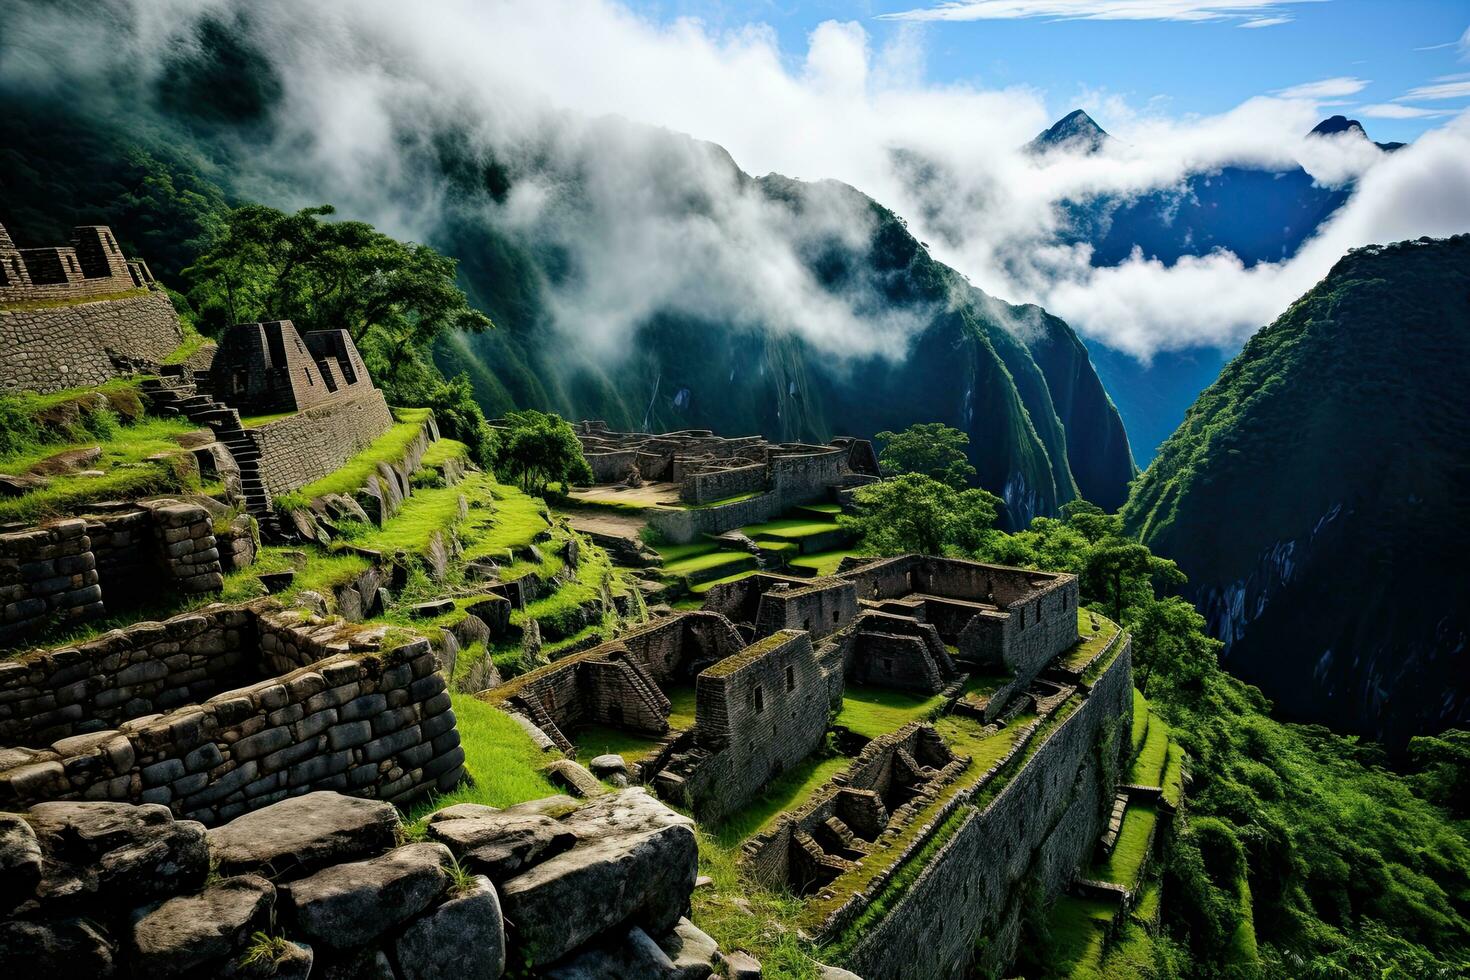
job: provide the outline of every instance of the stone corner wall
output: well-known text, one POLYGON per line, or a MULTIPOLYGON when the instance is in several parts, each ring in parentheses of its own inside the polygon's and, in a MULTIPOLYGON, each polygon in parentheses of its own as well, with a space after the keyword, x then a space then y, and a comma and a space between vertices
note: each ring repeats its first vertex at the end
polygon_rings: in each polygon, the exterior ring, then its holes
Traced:
POLYGON ((246 431, 260 453, 259 470, 266 493, 271 496, 280 496, 300 488, 335 471, 391 428, 394 421, 381 390, 369 389, 321 404, 283 419, 246 431))
POLYGON ((183 339, 176 312, 166 292, 150 290, 147 294, 59 307, 25 310, 0 310, 0 390, 25 390, 47 392, 102 384, 120 374, 110 354, 134 360, 160 362, 180 346, 183 339))

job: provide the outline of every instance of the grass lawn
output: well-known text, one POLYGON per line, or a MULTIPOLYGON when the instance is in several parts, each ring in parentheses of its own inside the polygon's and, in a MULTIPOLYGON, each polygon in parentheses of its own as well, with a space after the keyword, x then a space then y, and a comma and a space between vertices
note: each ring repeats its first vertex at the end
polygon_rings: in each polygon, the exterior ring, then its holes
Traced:
POLYGON ((1117 907, 1105 900, 1063 895, 1053 906, 1050 917, 1050 945, 1044 956, 1047 967, 1047 975, 1072 978, 1079 980, 1103 977, 1102 966, 1106 933, 1117 907))
POLYGON ((245 428, 258 428, 280 420, 293 417, 297 413, 288 411, 276 413, 241 417, 241 425, 245 428))
POLYGON ((88 503, 180 491, 196 491, 199 487, 197 468, 190 453, 182 448, 176 439, 199 428, 183 419, 148 418, 134 424, 121 426, 104 438, 89 438, 74 442, 33 445, 0 459, 0 473, 23 474, 45 459, 65 451, 100 446, 101 457, 83 465, 81 469, 101 471, 102 476, 84 476, 73 473, 52 477, 47 485, 22 496, 0 499, 0 522, 38 519, 70 513, 88 503))
POLYGON ((968 756, 973 760, 963 780, 977 780, 1011 751, 1038 716, 1025 711, 1007 726, 992 734, 987 734, 977 719, 951 715, 938 719, 933 726, 956 754, 968 756))
POLYGON ((576 748, 577 760, 585 766, 596 756, 611 753, 622 755, 627 762, 631 764, 653 753, 660 739, 658 736, 637 733, 614 727, 599 725, 588 725, 578 729, 572 739, 576 748))
MULTIPOLYGON (((468 542, 464 555, 466 561, 483 557, 503 557, 507 550, 527 546, 549 526, 545 505, 537 498, 532 497, 513 487, 497 484, 489 487, 489 501, 487 507, 475 508, 473 500, 464 537, 468 542)), ((473 474, 458 486, 463 487, 474 478, 473 474)))
POLYGON ((296 572, 289 589, 280 594, 283 601, 289 602, 297 593, 308 590, 330 597, 333 587, 349 580, 367 570, 369 563, 367 559, 353 553, 325 554, 315 548, 291 549, 265 545, 258 551, 256 564, 225 575, 224 589, 219 597, 209 601, 240 602, 264 596, 268 593, 259 580, 263 574, 292 570, 296 572), (303 553, 307 556, 304 563, 293 556, 303 553))
POLYGON ((314 498, 333 493, 350 495, 365 484, 368 478, 376 472, 379 463, 395 462, 403 457, 411 443, 419 436, 430 413, 430 409, 394 409, 393 413, 398 422, 370 445, 332 473, 281 498, 277 504, 283 509, 298 509, 314 498))
POLYGON ((849 557, 862 557, 861 551, 853 549, 839 549, 830 551, 816 552, 791 559, 788 564, 797 567, 814 569, 817 576, 826 576, 834 574, 844 558, 849 557))
POLYGON ((521 802, 555 795, 558 791, 539 771, 551 758, 539 751, 526 733, 508 715, 470 695, 451 693, 452 708, 455 713, 466 758, 465 767, 471 781, 449 793, 421 801, 412 808, 406 821, 411 824, 419 822, 435 811, 449 805, 468 802, 503 808, 521 802))
POLYGON ((1150 713, 1147 734, 1143 747, 1135 759, 1128 776, 1128 782, 1135 785, 1157 786, 1161 785, 1169 744, 1169 730, 1167 724, 1156 714, 1150 713))
POLYGON ((1104 617, 1079 609, 1078 614, 1079 633, 1081 637, 1080 641, 1059 657, 1059 665, 1071 670, 1079 670, 1101 651, 1117 631, 1118 626, 1104 617), (1092 620, 1096 618, 1098 629, 1093 631, 1092 620))
POLYGON ((684 544, 663 544, 653 545, 654 549, 666 563, 711 553, 719 550, 718 543, 708 538, 703 538, 684 544))
POLYGON ((743 502, 763 495, 769 491, 763 490, 754 490, 698 504, 688 504, 682 505, 681 509, 696 510, 710 509, 722 506, 743 502))
POLYGON ((682 577, 717 569, 726 568, 733 570, 738 567, 755 563, 755 557, 745 552, 725 551, 717 551, 709 553, 696 555, 666 563, 663 568, 666 574, 682 577))
POLYGON ((944 703, 940 695, 928 696, 882 688, 854 686, 846 687, 842 708, 837 717, 835 723, 869 739, 895 731, 911 721, 927 719, 944 703))
POLYGON ((822 758, 811 756, 766 785, 760 796, 713 829, 712 834, 723 846, 734 848, 746 839, 758 832, 782 813, 799 807, 818 788, 852 763, 852 759, 839 755, 822 758))
POLYGON ((789 540, 796 540, 840 529, 835 522, 817 520, 810 518, 782 518, 760 524, 752 525, 739 529, 747 536, 753 539, 765 537, 789 540))
POLYGON ((1157 807, 1153 803, 1130 802, 1125 812, 1122 826, 1116 846, 1106 860, 1094 866, 1087 876, 1095 879, 1115 883, 1130 889, 1134 888, 1147 858, 1158 816, 1157 807))
POLYGON ((820 502, 801 505, 795 508, 795 511, 799 513, 810 513, 826 515, 834 517, 842 512, 842 508, 840 504, 827 502, 820 502))
POLYGON ((1148 701, 1140 690, 1133 688, 1133 711, 1131 725, 1131 736, 1132 752, 1130 757, 1135 757, 1142 751, 1147 734, 1149 711, 1148 701))
POLYGON ((469 451, 467 445, 460 441, 446 438, 442 438, 430 444, 421 461, 421 466, 427 468, 439 467, 450 460, 455 459, 467 460, 469 451))
POLYGON ((353 545, 390 554, 399 550, 420 554, 427 549, 434 533, 448 529, 458 521, 459 496, 487 498, 492 481, 488 474, 474 473, 459 485, 445 487, 417 489, 406 499, 398 513, 381 527, 372 527, 350 540, 353 545))
POLYGON ((671 701, 671 709, 667 720, 672 730, 684 731, 693 727, 696 713, 696 687, 694 683, 674 685, 664 691, 671 701))

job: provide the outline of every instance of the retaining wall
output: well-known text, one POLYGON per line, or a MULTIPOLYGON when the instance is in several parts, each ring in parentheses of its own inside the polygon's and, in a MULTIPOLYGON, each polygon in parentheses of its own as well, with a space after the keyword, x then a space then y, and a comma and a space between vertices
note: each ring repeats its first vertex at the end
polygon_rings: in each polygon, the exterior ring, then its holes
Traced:
POLYGON ((766 489, 768 481, 767 467, 763 464, 752 464, 747 466, 693 473, 685 477, 680 485, 681 499, 696 504, 701 504, 745 493, 766 489))
MULTIPOLYGON (((1113 789, 1103 786, 1099 742, 1109 721, 1126 735, 1132 708, 1131 649, 1126 636, 1118 655, 1099 678, 1079 707, 1048 734, 1024 767, 981 809, 971 809, 959 828, 881 920, 868 926, 845 958, 845 966, 863 976, 891 978, 967 977, 981 936, 987 940, 978 966, 985 972, 999 974, 1013 960, 1019 929, 1021 882, 1030 876, 1049 899, 1066 886, 1099 837, 1113 789)), ((1118 737, 1113 743, 1120 755, 1127 737, 1118 737)))
POLYGON ((281 496, 333 473, 392 427, 394 421, 381 390, 368 389, 360 393, 313 407, 303 412, 246 431, 260 452, 260 474, 266 493, 271 496, 281 496))
POLYGON ((108 352, 136 360, 160 362, 181 345, 182 337, 177 315, 166 293, 150 290, 146 295, 32 310, 0 310, 0 389, 46 392, 101 384, 120 374, 108 352))
POLYGON ((165 804, 178 816, 212 825, 307 790, 326 789, 403 804, 433 790, 447 791, 461 780, 463 755, 450 699, 428 643, 424 639, 392 652, 341 655, 160 715, 146 715, 112 729, 60 741, 28 763, 0 771, 0 806, 15 809, 43 801, 83 799, 165 804))

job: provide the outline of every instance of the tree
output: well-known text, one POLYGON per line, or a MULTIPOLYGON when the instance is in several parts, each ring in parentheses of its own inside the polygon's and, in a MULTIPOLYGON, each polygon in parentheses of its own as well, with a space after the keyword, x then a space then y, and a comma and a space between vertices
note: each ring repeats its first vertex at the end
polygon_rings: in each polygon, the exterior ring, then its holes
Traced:
POLYGON ((1414 779, 1428 799, 1446 808, 1451 815, 1459 819, 1470 817, 1470 731, 1449 729, 1436 736, 1411 737, 1408 748, 1409 756, 1419 771, 1414 779))
POLYGON ((225 233, 184 274, 192 284, 187 296, 199 313, 200 328, 214 334, 233 323, 290 318, 301 330, 347 329, 358 344, 371 371, 392 399, 399 372, 428 349, 435 338, 451 329, 479 333, 494 326, 484 314, 471 308, 455 281, 457 263, 425 245, 397 241, 361 221, 322 221, 335 212, 330 205, 308 207, 290 215, 262 205, 247 205, 229 212, 225 233))
POLYGON ((1002 501, 986 491, 977 489, 957 490, 949 485, 922 474, 907 473, 862 487, 855 494, 855 514, 839 516, 840 524, 861 536, 864 546, 880 554, 898 554, 912 552, 936 555, 973 552, 995 533, 994 524, 1002 501))
POLYGON ((964 449, 970 442, 968 434, 941 423, 915 423, 900 433, 885 431, 878 433, 876 438, 884 445, 878 461, 886 471, 896 474, 922 474, 957 491, 973 486, 977 474, 964 449))
POLYGON ((503 476, 518 482, 528 494, 543 495, 550 484, 561 483, 565 491, 573 482, 589 482, 592 478, 592 472, 586 461, 580 444, 570 424, 557 415, 532 410, 511 413, 507 418, 508 430, 500 441, 499 469, 503 476))

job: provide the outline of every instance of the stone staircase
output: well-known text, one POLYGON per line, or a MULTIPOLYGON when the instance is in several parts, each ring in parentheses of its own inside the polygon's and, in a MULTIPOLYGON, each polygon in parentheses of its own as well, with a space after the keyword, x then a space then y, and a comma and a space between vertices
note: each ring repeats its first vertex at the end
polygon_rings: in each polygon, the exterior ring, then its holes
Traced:
POLYGON ((197 424, 208 426, 236 461, 240 474, 242 496, 248 513, 255 517, 263 535, 276 536, 281 528, 264 485, 259 466, 260 452, 243 427, 238 411, 200 392, 198 383, 189 372, 166 373, 143 383, 143 388, 160 412, 167 415, 180 415, 197 424))

